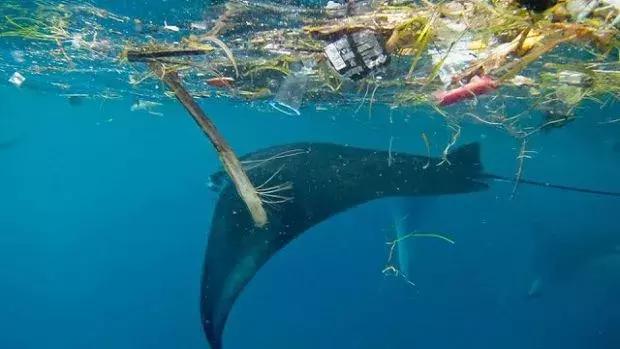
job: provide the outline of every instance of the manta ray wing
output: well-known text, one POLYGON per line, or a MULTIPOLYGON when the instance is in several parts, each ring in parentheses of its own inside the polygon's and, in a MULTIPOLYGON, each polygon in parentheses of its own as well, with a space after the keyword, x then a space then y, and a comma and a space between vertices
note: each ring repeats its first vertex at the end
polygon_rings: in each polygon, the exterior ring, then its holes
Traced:
MULTIPOLYGON (((248 212, 232 186, 225 183, 215 208, 203 270, 201 305, 202 322, 207 338, 213 349, 222 349, 222 335, 230 310, 243 288, 272 256, 298 236, 317 224, 340 212, 372 200, 392 196, 431 196, 473 192, 488 189, 486 183, 476 180, 483 169, 479 157, 479 145, 475 143, 456 149, 449 157, 450 163, 441 163, 442 159, 406 154, 391 154, 387 152, 325 143, 299 143, 269 148, 256 152, 242 158, 250 178, 268 204, 269 224, 263 228, 255 227, 248 212)), ((223 182, 223 176, 217 173, 214 178, 215 182, 223 182)))

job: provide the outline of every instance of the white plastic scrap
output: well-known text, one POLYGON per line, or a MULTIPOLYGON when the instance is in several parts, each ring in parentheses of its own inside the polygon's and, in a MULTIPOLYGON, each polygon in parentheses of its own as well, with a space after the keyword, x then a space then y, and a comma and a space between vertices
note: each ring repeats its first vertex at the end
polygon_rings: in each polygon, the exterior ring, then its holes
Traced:
POLYGON ((25 61, 25 55, 23 51, 19 50, 15 50, 11 51, 11 56, 15 62, 20 63, 24 63, 25 61))
POLYGON ((198 22, 192 22, 190 25, 190 29, 195 30, 207 30, 207 25, 206 21, 202 21, 198 22))
POLYGON ((71 43, 72 48, 77 49, 81 48, 83 43, 84 43, 84 40, 82 35, 77 33, 72 36, 70 41, 71 43))
POLYGON ((145 111, 151 115, 158 116, 163 116, 163 113, 152 110, 157 107, 161 106, 161 103, 146 100, 142 100, 138 99, 130 108, 130 111, 134 112, 137 111, 145 111))
POLYGON ((164 21, 164 29, 167 30, 175 32, 179 32, 180 30, 181 29, 177 26, 173 25, 168 25, 166 21, 164 21))
POLYGON ((535 86, 536 84, 534 80, 530 78, 520 75, 516 75, 515 77, 511 79, 511 83, 518 87, 523 86, 535 86))
POLYGON ((584 86, 588 85, 590 81, 589 77, 585 74, 580 72, 572 71, 562 71, 558 73, 558 81, 564 84, 576 86, 584 86))
POLYGON ((344 7, 344 5, 333 1, 328 1, 327 5, 325 7, 326 10, 338 10, 344 7))
POLYGON ((23 84, 26 79, 23 75, 18 72, 15 72, 8 81, 17 87, 19 87, 23 84))
POLYGON ((478 57, 469 47, 471 39, 467 36, 464 36, 453 44, 451 49, 443 47, 438 47, 429 49, 433 64, 435 65, 443 62, 438 74, 440 80, 446 87, 451 84, 453 76, 464 69, 468 64, 478 57))

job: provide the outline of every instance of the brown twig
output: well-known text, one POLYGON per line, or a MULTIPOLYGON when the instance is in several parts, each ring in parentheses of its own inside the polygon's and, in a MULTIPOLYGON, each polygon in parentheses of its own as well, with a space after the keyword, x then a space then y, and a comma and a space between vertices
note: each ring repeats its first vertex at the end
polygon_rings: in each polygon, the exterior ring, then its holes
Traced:
POLYGON ((160 62, 151 62, 149 65, 151 69, 174 93, 176 97, 183 105, 210 140, 217 151, 224 168, 230 177, 239 195, 246 205, 256 226, 261 227, 265 226, 268 221, 267 215, 258 192, 249 179, 240 162, 226 141, 220 134, 213 123, 204 112, 184 87, 178 75, 175 71, 166 71, 165 67, 160 62))
POLYGON ((145 62, 152 61, 159 58, 174 57, 179 57, 201 55, 207 54, 211 50, 203 49, 165 49, 143 50, 126 50, 122 55, 130 62, 145 62))

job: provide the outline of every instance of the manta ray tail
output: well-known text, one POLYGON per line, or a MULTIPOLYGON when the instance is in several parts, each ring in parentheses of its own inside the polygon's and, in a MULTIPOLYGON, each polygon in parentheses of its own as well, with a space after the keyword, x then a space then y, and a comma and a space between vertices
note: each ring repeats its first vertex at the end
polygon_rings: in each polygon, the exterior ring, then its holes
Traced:
MULTIPOLYGON (((547 182, 524 179, 519 179, 518 182, 519 183, 542 187, 549 188, 557 189, 565 191, 584 193, 591 194, 599 195, 616 197, 620 197, 620 192, 608 191, 577 187, 555 184, 547 182)), ((486 178, 500 182, 505 182, 514 183, 518 181, 512 178, 491 174, 482 174, 482 177, 486 178)))

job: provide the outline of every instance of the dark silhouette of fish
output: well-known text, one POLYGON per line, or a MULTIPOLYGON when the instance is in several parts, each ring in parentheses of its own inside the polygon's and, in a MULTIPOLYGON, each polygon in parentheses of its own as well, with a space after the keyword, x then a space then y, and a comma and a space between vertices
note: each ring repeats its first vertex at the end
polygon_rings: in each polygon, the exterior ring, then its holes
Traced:
MULTIPOLYGON (((243 289, 261 267, 277 252, 308 229, 340 212, 372 200, 393 196, 432 196, 470 193, 488 189, 488 180, 511 181, 505 177, 484 174, 479 155, 481 149, 477 143, 469 144, 456 149, 444 159, 406 154, 391 154, 387 152, 325 143, 298 143, 261 150, 241 158, 251 179, 268 207, 269 224, 263 228, 255 227, 249 213, 233 187, 227 183, 222 171, 211 177, 214 184, 223 187, 215 209, 204 264, 201 294, 201 313, 203 327, 212 349, 221 349, 223 331, 231 308, 243 289)), ((526 180, 522 183, 583 192, 618 196, 618 194, 561 186, 526 180)))
MULTIPOLYGON (((529 297, 536 298, 541 296, 548 284, 560 284, 572 279, 577 274, 588 266, 609 256, 620 256, 620 229, 604 230, 588 230, 582 229, 563 231, 557 231, 554 226, 543 226, 537 224, 538 228, 534 230, 536 241, 533 265, 535 278, 528 292, 529 297)), ((616 278, 618 274, 614 274, 611 278, 616 278)))

